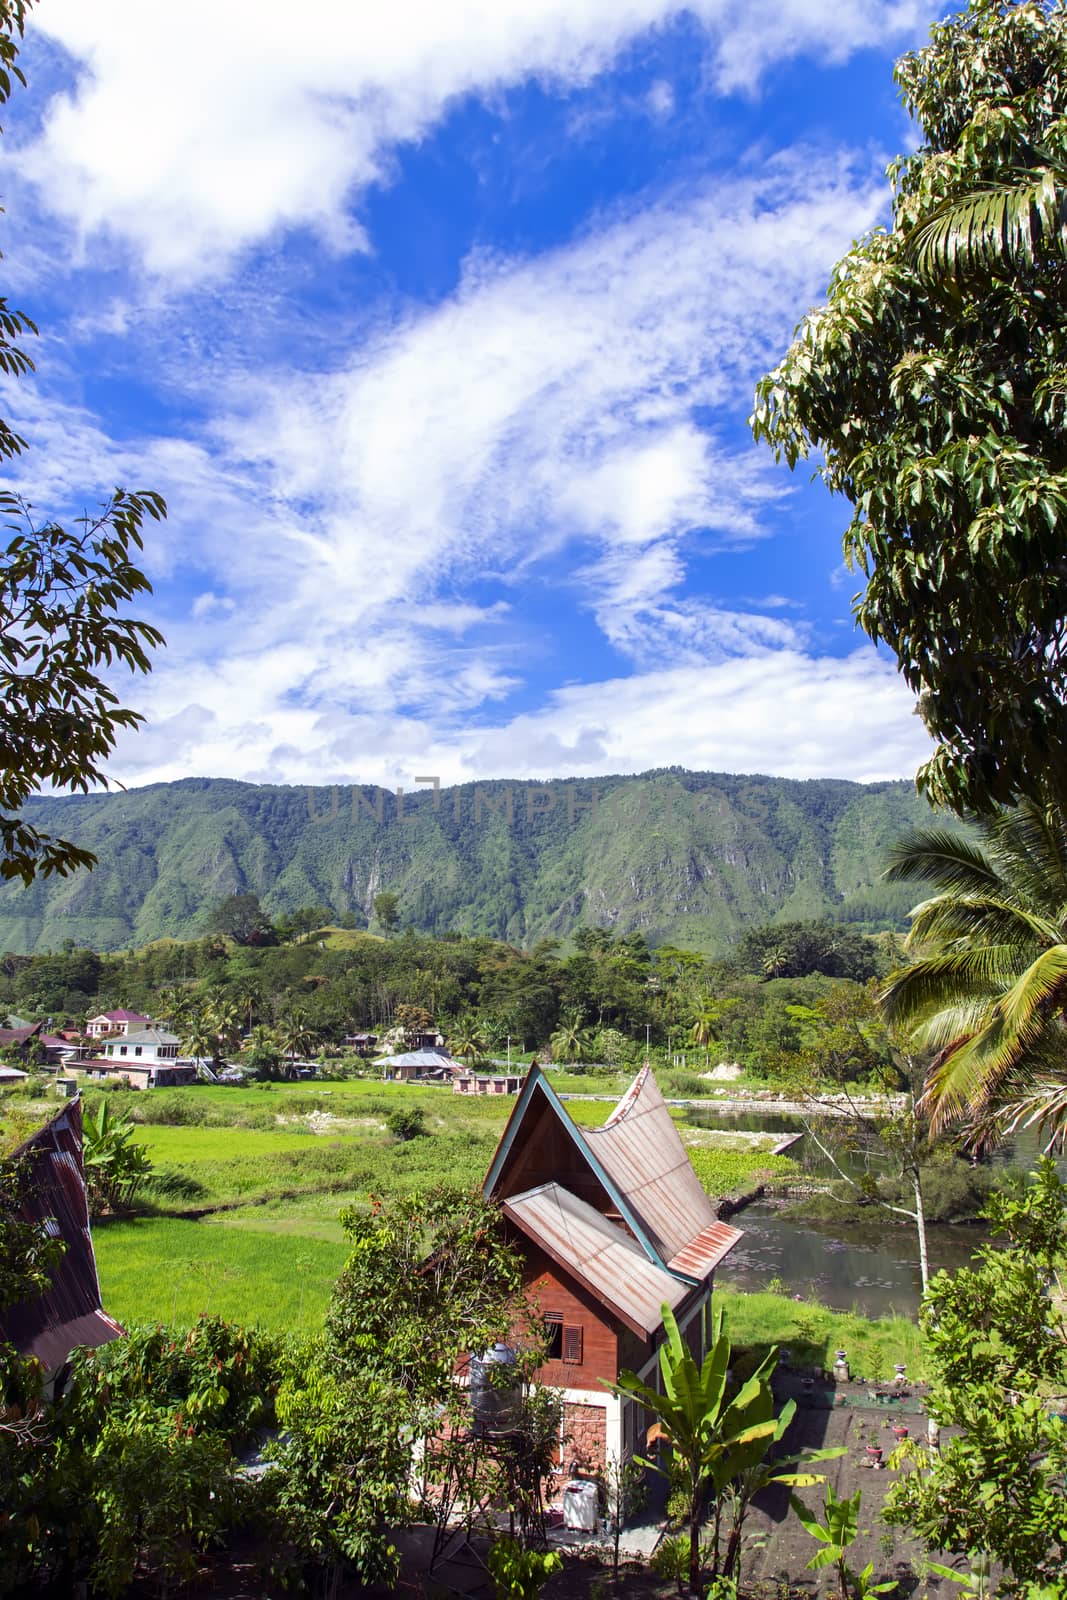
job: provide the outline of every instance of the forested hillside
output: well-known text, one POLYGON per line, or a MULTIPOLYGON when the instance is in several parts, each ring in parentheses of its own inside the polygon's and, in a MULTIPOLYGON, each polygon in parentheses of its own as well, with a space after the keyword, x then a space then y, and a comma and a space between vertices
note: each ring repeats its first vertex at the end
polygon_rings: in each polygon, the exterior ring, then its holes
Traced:
POLYGON ((547 935, 565 937, 581 926, 599 925, 718 954, 756 922, 827 917, 871 930, 900 926, 914 892, 880 881, 884 849, 905 827, 931 818, 910 784, 745 777, 670 769, 638 776, 532 784, 502 781, 401 795, 369 787, 313 790, 194 778, 120 793, 36 799, 27 810, 36 826, 69 838, 99 856, 97 869, 63 880, 0 887, 0 948, 21 952, 58 949, 67 941, 101 950, 118 950, 164 936, 189 937, 204 931, 206 913, 223 895, 253 891, 275 917, 314 903, 356 927, 368 926, 376 894, 386 889, 399 895, 400 925, 435 934, 456 930, 528 945, 547 935))

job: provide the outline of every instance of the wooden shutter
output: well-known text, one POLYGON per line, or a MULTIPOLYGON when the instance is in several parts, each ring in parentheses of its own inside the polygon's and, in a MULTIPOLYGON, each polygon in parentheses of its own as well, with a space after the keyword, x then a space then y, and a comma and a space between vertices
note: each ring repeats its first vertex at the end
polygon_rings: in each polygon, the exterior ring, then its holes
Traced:
POLYGON ((563 1331, 562 1358, 564 1362, 575 1364, 581 1364, 583 1357, 583 1331, 581 1326, 565 1325, 563 1331))

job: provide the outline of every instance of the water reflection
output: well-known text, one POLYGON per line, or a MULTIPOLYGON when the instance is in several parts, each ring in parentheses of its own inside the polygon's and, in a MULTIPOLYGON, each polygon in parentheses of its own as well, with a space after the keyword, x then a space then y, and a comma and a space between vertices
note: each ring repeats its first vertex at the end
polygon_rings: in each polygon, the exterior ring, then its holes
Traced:
MULTIPOLYGON (((885 1213, 865 1209, 862 1215, 843 1202, 840 1222, 794 1221, 782 1214, 788 1202, 758 1201, 734 1218, 745 1237, 719 1268, 716 1277, 725 1286, 752 1291, 764 1289, 776 1278, 785 1293, 812 1296, 836 1310, 855 1310, 864 1316, 905 1315, 914 1318, 922 1291, 915 1232, 907 1223, 896 1223, 885 1213)), ((804 1121, 796 1115, 772 1111, 728 1111, 691 1107, 685 1119, 695 1126, 782 1133, 804 1132, 804 1121)), ((931 1271, 954 1270, 967 1265, 977 1245, 988 1237, 979 1226, 941 1224, 927 1229, 931 1271)), ((996 1153, 992 1164, 1030 1170, 1042 1149, 1035 1132, 1026 1130, 996 1153)), ((810 1177, 834 1176, 831 1166, 808 1137, 788 1151, 810 1177)), ((1067 1176, 1067 1162, 1057 1164, 1067 1176)))
MULTIPOLYGON (((884 1222, 856 1222, 843 1206, 842 1225, 793 1221, 782 1215, 782 1202, 759 1200, 733 1219, 745 1236, 717 1270, 716 1280, 725 1286, 750 1291, 763 1290, 776 1278, 786 1293, 810 1296, 837 1310, 855 1310, 865 1316, 916 1315, 921 1289, 915 1234, 907 1225, 884 1222)), ((930 1227, 928 1240, 932 1271, 963 1267, 984 1235, 980 1229, 956 1225, 930 1227)))

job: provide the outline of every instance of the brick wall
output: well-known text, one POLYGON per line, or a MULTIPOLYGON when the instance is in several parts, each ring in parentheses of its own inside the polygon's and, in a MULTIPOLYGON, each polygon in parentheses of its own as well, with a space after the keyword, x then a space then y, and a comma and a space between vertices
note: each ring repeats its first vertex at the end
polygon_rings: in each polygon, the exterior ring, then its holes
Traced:
POLYGON ((565 1440, 562 1465, 568 1470, 575 1461, 581 1474, 592 1474, 603 1468, 606 1456, 606 1408, 565 1402, 563 1408, 563 1429, 565 1440))

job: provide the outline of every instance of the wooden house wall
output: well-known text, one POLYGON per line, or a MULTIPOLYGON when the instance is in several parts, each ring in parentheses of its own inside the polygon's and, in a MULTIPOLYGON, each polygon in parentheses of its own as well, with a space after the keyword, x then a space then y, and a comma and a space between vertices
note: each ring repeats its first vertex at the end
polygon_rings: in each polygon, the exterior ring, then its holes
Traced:
POLYGON ((620 1328, 594 1297, 531 1243, 523 1240, 521 1247, 525 1257, 524 1290, 540 1318, 554 1312, 561 1314, 565 1327, 580 1327, 582 1331, 582 1358, 580 1362, 550 1360, 543 1365, 538 1375, 541 1382, 552 1387, 591 1389, 603 1395, 602 1379, 614 1382, 619 1370, 619 1344, 620 1328))

